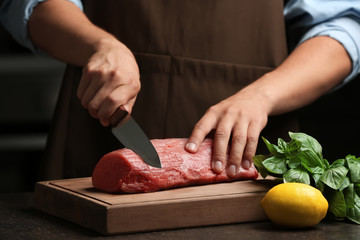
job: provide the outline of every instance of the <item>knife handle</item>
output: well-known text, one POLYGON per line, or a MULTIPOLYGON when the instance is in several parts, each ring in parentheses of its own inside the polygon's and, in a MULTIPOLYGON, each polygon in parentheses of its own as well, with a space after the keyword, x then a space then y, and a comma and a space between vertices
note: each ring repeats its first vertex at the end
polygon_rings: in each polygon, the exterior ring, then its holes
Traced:
POLYGON ((117 109, 110 118, 110 123, 112 127, 114 127, 118 125, 118 123, 128 115, 128 112, 124 109, 122 107, 122 106, 118 108, 117 109))

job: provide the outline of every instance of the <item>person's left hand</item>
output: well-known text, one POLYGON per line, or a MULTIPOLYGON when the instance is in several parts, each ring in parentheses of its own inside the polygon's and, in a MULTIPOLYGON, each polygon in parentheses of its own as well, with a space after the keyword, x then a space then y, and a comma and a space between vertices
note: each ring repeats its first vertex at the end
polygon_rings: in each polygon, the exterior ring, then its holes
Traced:
POLYGON ((188 152, 196 152, 200 144, 209 132, 215 129, 212 163, 212 169, 218 173, 222 172, 226 166, 228 177, 234 177, 239 171, 241 164, 243 168, 249 168, 255 154, 260 133, 267 123, 268 115, 276 115, 292 111, 309 104, 339 84, 351 71, 351 60, 344 47, 338 41, 326 36, 319 36, 310 39, 299 45, 277 68, 263 76, 234 95, 211 107, 199 121, 196 125, 185 147, 188 152))
POLYGON ((215 128, 212 162, 212 170, 220 174, 225 168, 229 177, 235 177, 239 172, 241 166, 246 169, 250 169, 252 162, 252 158, 255 154, 260 133, 267 123, 270 106, 268 101, 253 87, 247 87, 232 96, 209 108, 205 114, 195 126, 191 135, 185 147, 187 151, 195 153, 207 134, 215 128))

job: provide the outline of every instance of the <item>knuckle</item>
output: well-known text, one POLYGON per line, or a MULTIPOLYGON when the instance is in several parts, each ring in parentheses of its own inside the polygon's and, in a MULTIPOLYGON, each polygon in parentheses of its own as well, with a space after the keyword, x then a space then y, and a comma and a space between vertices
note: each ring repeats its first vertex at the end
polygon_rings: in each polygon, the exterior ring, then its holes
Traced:
POLYGON ((243 158, 246 159, 250 159, 251 161, 252 157, 256 154, 256 146, 252 147, 248 147, 244 149, 243 158))
POLYGON ((107 81, 113 85, 116 86, 118 85, 118 82, 122 81, 122 77, 121 73, 117 70, 110 70, 107 74, 108 78, 107 76, 107 81))
POLYGON ((107 112, 101 111, 99 111, 98 114, 98 118, 103 122, 107 122, 107 121, 110 117, 110 116, 107 112))
POLYGON ((225 116, 229 117, 234 118, 234 116, 241 117, 241 111, 239 111, 239 110, 236 106, 230 105, 223 105, 222 108, 222 115, 225 116))
POLYGON ((115 79, 120 78, 121 80, 122 76, 121 71, 117 69, 113 69, 109 71, 109 73, 110 77, 115 79))
POLYGON ((246 141, 246 137, 242 134, 236 134, 234 135, 233 135, 232 139, 232 143, 235 144, 244 144, 246 141))
POLYGON ((117 94, 111 93, 106 96, 104 101, 108 104, 112 106, 117 104, 117 103, 119 100, 119 98, 117 94))
POLYGON ((265 126, 268 121, 268 115, 266 114, 260 114, 256 116, 257 117, 252 119, 254 125, 261 127, 265 126))
POLYGON ((139 80, 140 79, 134 76, 131 76, 129 79, 128 85, 129 85, 132 90, 133 88, 133 91, 138 92, 139 92, 141 88, 141 84, 139 80))
POLYGON ((82 73, 83 71, 83 75, 85 75, 87 77, 96 76, 101 74, 102 73, 101 69, 95 68, 90 65, 88 65, 84 67, 82 73))
POLYGON ((206 132, 206 129, 204 125, 200 122, 198 123, 194 126, 194 129, 198 132, 202 132, 200 133, 206 132))
POLYGON ((258 141, 258 136, 254 134, 249 134, 247 138, 247 141, 251 143, 254 143, 258 141))
POLYGON ((247 146, 246 144, 246 148, 244 150, 244 156, 248 158, 253 156, 253 154, 254 156, 256 151, 258 139, 257 137, 254 137, 253 140, 249 140, 247 146))
POLYGON ((233 154, 229 156, 229 161, 228 159, 229 164, 233 164, 237 166, 239 166, 241 162, 242 158, 242 156, 238 154, 234 155, 236 154, 233 154))
POLYGON ((252 158, 255 154, 255 150, 249 149, 245 149, 244 153, 243 154, 244 159, 252 159, 252 158))
POLYGON ((97 113, 98 109, 98 105, 92 101, 88 104, 88 110, 92 112, 93 113, 97 113))
POLYGON ((113 69, 109 71, 108 74, 110 81, 114 83, 118 83, 119 84, 115 84, 117 85, 121 84, 120 85, 124 83, 127 84, 127 79, 124 75, 123 72, 118 69, 113 69))
POLYGON ((231 107, 224 108, 226 109, 224 110, 226 115, 235 115, 233 114, 237 113, 237 109, 233 106, 229 106, 231 107))
POLYGON ((209 107, 206 112, 207 113, 209 114, 210 112, 210 114, 218 112, 218 108, 217 105, 216 105, 209 107))
POLYGON ((87 109, 88 107, 88 101, 84 98, 82 98, 81 101, 81 105, 85 108, 87 109))
POLYGON ((98 112, 94 110, 89 109, 88 111, 91 116, 96 119, 98 118, 98 112))
POLYGON ((134 84, 134 88, 136 92, 139 92, 141 89, 141 85, 140 81, 136 80, 134 84))
POLYGON ((223 139, 227 138, 227 132, 223 130, 219 129, 217 130, 216 130, 215 134, 215 138, 219 139, 223 139))
POLYGON ((264 116, 263 116, 257 119, 256 123, 259 127, 264 128, 266 126, 268 119, 267 115, 266 115, 264 116))
POLYGON ((135 92, 139 92, 141 88, 141 84, 138 76, 134 74, 128 73, 130 74, 125 74, 123 73, 119 70, 112 70, 109 74, 110 78, 109 78, 113 85, 118 86, 124 85, 128 86, 128 88, 135 92))
POLYGON ((226 157, 226 154, 223 153, 219 151, 214 151, 212 157, 214 161, 219 161, 224 162, 226 157))

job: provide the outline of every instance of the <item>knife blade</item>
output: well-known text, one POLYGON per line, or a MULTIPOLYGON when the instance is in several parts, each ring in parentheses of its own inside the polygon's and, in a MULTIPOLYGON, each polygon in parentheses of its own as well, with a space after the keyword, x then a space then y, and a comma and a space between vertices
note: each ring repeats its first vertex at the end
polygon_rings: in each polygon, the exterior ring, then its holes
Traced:
POLYGON ((118 108, 112 116, 110 121, 112 126, 111 130, 114 135, 126 148, 130 149, 138 155, 145 163, 149 165, 157 168, 161 168, 161 162, 157 152, 149 139, 144 132, 136 122, 126 110, 118 108))

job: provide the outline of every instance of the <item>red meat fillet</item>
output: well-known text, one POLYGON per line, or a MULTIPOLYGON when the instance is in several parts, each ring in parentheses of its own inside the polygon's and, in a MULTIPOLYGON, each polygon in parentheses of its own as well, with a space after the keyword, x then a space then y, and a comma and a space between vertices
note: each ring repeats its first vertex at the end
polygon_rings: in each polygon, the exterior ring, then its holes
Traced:
POLYGON ((94 170, 92 177, 93 186, 97 189, 111 193, 128 193, 149 192, 185 186, 207 184, 211 183, 231 181, 242 179, 257 179, 258 173, 253 165, 249 170, 241 169, 238 175, 234 178, 228 178, 224 170, 220 175, 211 170, 212 140, 206 139, 195 154, 189 153, 183 149, 187 139, 176 139, 161 139, 151 140, 160 157, 162 168, 160 169, 152 167, 144 163, 139 156, 129 149, 120 149, 109 153, 103 156, 97 164, 94 170))

